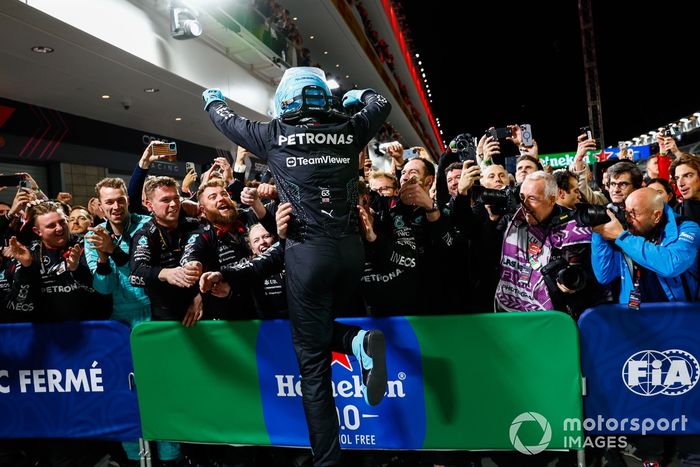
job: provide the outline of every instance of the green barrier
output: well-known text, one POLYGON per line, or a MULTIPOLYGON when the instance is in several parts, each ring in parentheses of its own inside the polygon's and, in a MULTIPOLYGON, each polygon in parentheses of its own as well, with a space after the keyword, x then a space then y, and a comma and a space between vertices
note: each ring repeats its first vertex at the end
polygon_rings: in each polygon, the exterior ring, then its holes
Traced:
MULTIPOLYGON (((582 390, 578 333, 574 321, 567 315, 556 312, 533 312, 529 313, 505 313, 433 318, 415 317, 408 318, 418 336, 423 361, 427 426, 424 448, 435 449, 513 449, 508 429, 518 415, 528 412, 542 414, 549 422, 552 432, 548 449, 567 449, 567 437, 582 433, 564 430, 564 420, 571 418, 582 419, 582 390)), ((518 436, 526 446, 536 445, 543 434, 536 423, 522 423, 518 436)))
POLYGON ((241 444, 270 445, 263 418, 261 399, 257 384, 258 374, 255 356, 255 345, 260 322, 232 322, 211 321, 198 323, 194 328, 185 328, 180 323, 164 322, 149 322, 138 325, 132 332, 131 347, 139 355, 133 359, 144 438, 215 443, 237 442, 241 444))
MULTIPOLYGON (((381 328, 387 337, 388 394, 377 407, 368 407, 356 391, 358 368, 353 356, 331 365, 341 428, 341 444, 344 448, 377 449, 505 449, 534 453, 546 449, 567 449, 569 437, 580 437, 584 434, 565 424, 565 419, 582 419, 581 378, 577 327, 568 315, 556 312, 540 312, 428 317, 363 318, 343 320, 364 328, 381 328)), ((309 445, 298 386, 298 373, 287 322, 213 322, 200 322, 193 328, 184 328, 178 323, 154 322, 139 324, 132 333, 132 350, 144 438, 194 442, 298 446, 309 445)))

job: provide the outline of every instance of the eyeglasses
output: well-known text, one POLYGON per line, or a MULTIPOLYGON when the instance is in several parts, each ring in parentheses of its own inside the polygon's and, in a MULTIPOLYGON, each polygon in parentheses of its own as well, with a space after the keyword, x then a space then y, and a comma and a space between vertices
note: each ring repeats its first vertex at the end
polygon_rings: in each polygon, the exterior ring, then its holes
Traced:
POLYGON ((625 215, 633 220, 637 220, 637 217, 639 213, 636 212, 635 209, 630 209, 632 210, 625 210, 625 215))
POLYGON ((630 182, 622 181, 623 182, 619 182, 609 181, 607 185, 610 189, 621 188, 619 189, 624 190, 626 189, 632 185, 630 182))

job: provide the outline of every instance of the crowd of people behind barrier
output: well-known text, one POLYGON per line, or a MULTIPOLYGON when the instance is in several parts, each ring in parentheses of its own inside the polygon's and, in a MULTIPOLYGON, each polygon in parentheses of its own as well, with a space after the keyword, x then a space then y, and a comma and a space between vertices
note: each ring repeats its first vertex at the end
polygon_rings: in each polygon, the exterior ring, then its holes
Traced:
MULTIPOLYGON (((659 137, 660 152, 646 161, 645 172, 625 155, 590 168, 584 161, 585 152, 595 148, 595 141, 581 134, 574 163, 568 169, 548 173, 539 163, 535 146, 523 146, 519 130, 501 141, 485 134, 476 147, 455 143, 434 162, 426 150, 417 147, 410 159, 398 141, 385 148, 393 169, 388 172, 373 170, 366 150, 358 155, 358 209, 364 239, 365 265, 361 286, 338 311, 344 316, 368 316, 558 310, 577 318, 583 310, 598 303, 619 302, 637 310, 643 302, 696 301, 699 293, 697 252, 700 245, 700 158, 680 151, 672 137, 659 137), (513 175, 506 172, 504 156, 509 145, 520 152, 513 175), (594 182, 593 169, 601 169, 600 186, 594 182)), ((132 326, 146 320, 174 320, 190 327, 203 318, 225 320, 287 318, 284 252, 280 246, 296 223, 288 204, 279 204, 275 179, 265 183, 245 180, 245 160, 254 155, 240 146, 232 164, 224 157, 214 159, 210 168, 200 174, 188 173, 182 191, 176 179, 148 175, 150 165, 159 159, 152 142, 143 152, 127 187, 121 179, 107 178, 96 184, 94 197, 85 207, 73 204, 69 192, 50 200, 29 174, 20 174, 30 187, 1 187, 16 192, 12 205, 0 205, 0 234, 5 241, 0 266, 0 322, 115 319, 132 326)), ((164 462, 181 460, 179 448, 164 444, 161 455, 164 462)), ((138 446, 124 443, 129 459, 137 458, 138 446)), ((5 445, 11 453, 24 452, 22 445, 5 445)))

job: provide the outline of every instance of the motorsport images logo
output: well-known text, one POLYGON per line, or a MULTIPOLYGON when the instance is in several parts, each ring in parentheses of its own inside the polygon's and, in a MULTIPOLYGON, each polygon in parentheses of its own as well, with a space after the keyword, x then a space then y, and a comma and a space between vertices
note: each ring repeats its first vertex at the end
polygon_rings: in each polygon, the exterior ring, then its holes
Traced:
POLYGON ((665 351, 649 350, 644 350, 636 353, 629 357, 623 366, 622 373, 623 382, 630 391, 641 396, 654 396, 658 395, 675 396, 683 394, 691 390, 697 384, 700 374, 700 368, 695 357, 688 352, 678 349, 670 349, 665 351))
POLYGON ((519 415, 512 421, 509 432, 510 440, 514 448, 522 454, 531 455, 539 454, 546 449, 550 442, 552 437, 552 429, 547 419, 542 415, 536 412, 524 412, 519 415), (518 434, 522 424, 528 422, 536 422, 539 426, 542 432, 542 436, 537 445, 525 446, 518 436, 518 434))

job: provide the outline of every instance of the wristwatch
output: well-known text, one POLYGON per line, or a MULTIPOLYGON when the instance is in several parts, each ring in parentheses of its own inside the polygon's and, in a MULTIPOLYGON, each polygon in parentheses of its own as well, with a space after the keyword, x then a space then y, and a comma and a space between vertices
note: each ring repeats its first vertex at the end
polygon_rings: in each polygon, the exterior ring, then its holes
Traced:
POLYGON ((436 201, 434 201, 433 206, 432 208, 428 209, 425 210, 426 214, 430 214, 439 211, 439 208, 436 201))

